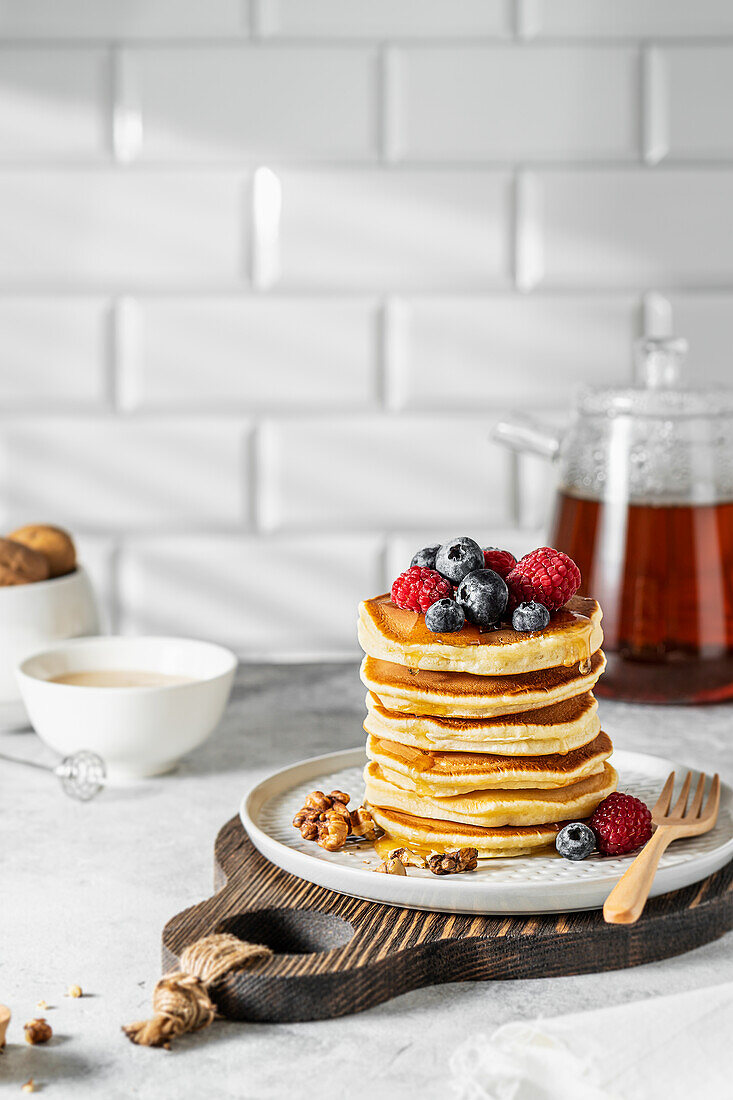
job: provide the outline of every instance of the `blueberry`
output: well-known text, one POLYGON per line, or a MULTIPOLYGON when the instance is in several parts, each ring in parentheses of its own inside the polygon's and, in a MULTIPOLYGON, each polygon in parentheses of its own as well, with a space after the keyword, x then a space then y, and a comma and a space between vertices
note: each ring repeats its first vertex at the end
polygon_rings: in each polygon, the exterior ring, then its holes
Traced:
POLYGON ((463 608, 450 598, 443 598, 438 600, 430 606, 425 614, 425 624, 430 631, 438 633, 448 633, 460 630, 465 623, 465 614, 463 608))
POLYGON ((581 822, 574 822, 565 826, 558 833, 556 839, 556 848, 559 854, 565 858, 574 861, 584 860, 596 848, 596 838, 592 829, 587 825, 581 822))
POLYGON ((441 545, 436 554, 435 568, 441 575, 455 585, 459 584, 468 573, 483 568, 484 564, 483 550, 473 539, 464 536, 453 539, 441 545))
POLYGON ((434 546, 426 547, 420 550, 414 555, 410 564, 411 567, 418 566, 432 569, 436 569, 436 554, 440 548, 439 544, 434 546))
POLYGON ((550 622, 550 612, 545 606, 536 601, 527 601, 518 605, 512 614, 512 625, 515 630, 523 632, 531 632, 544 630, 550 622))
POLYGON ((504 580, 492 569, 480 568, 469 573, 461 582, 456 593, 456 600, 462 607, 468 620, 478 626, 485 629, 499 622, 506 609, 508 600, 508 589, 504 580))

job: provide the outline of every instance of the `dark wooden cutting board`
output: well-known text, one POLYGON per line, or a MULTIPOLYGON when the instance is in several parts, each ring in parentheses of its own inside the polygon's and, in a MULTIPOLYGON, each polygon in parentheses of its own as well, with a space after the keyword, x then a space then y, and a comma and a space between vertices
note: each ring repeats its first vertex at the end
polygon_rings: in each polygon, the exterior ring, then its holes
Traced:
POLYGON ((230 932, 243 939, 270 945, 276 956, 254 969, 228 975, 215 994, 220 1013, 232 1019, 271 1022, 300 1021, 330 1018, 357 1012, 419 987, 451 981, 547 977, 605 971, 651 962, 686 952, 723 935, 733 927, 733 863, 693 886, 651 899, 637 925, 606 925, 599 911, 515 917, 456 915, 410 910, 353 898, 309 883, 277 868, 255 849, 237 816, 220 830, 215 847, 215 887, 217 894, 175 916, 163 930, 163 970, 176 969, 182 949, 210 932, 230 932))

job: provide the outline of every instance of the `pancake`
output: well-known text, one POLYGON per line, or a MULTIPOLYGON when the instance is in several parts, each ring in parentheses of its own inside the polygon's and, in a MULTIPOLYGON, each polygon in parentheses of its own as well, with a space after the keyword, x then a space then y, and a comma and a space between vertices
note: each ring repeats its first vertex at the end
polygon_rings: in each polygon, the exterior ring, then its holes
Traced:
POLYGON ((376 761, 368 761, 364 771, 366 800, 373 806, 395 809, 405 813, 439 820, 488 827, 511 825, 536 825, 565 820, 576 820, 590 816, 600 801, 617 788, 617 772, 606 762, 601 773, 583 778, 569 785, 553 789, 481 790, 445 797, 437 797, 404 789, 389 780, 376 761))
POLYGON ((531 711, 513 713, 491 718, 454 718, 412 714, 387 710, 373 693, 367 692, 368 713, 363 725, 367 733, 412 747, 428 750, 468 752, 487 752, 517 756, 567 753, 595 739, 600 731, 597 703, 592 694, 585 693, 568 700, 531 711))
POLYGON ((544 789, 566 787, 587 776, 599 774, 612 751, 611 740, 602 731, 593 742, 566 754, 554 754, 537 757, 521 757, 461 752, 428 752, 372 736, 367 739, 366 753, 369 759, 376 762, 385 778, 393 784, 427 797, 446 797, 483 790, 544 789))
POLYGON ((489 676, 460 672, 444 672, 420 670, 366 656, 361 665, 361 680, 386 709, 410 714, 454 717, 483 718, 542 708, 590 691, 605 668, 605 657, 600 649, 591 656, 589 672, 581 673, 578 665, 563 666, 512 675, 489 676))
POLYGON ((437 635, 426 628, 424 615, 398 608, 387 594, 362 602, 359 609, 358 634, 361 647, 370 657, 419 669, 448 672, 463 672, 490 676, 524 673, 563 666, 573 666, 588 660, 603 642, 600 605, 593 599, 575 596, 560 610, 552 613, 551 623, 545 630, 531 633, 518 632, 509 626, 481 633, 474 625, 466 624, 459 632, 437 635))
POLYGON ((467 846, 476 847, 480 859, 525 856, 554 843, 557 832, 568 822, 564 821, 535 826, 500 827, 488 828, 429 819, 392 809, 370 805, 369 809, 375 821, 394 842, 394 847, 404 846, 427 855, 432 852, 441 852, 467 846))

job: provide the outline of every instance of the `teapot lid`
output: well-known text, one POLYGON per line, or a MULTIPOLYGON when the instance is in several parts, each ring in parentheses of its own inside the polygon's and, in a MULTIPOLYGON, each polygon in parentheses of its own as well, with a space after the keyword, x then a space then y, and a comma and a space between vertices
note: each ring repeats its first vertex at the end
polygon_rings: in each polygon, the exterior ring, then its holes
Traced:
POLYGON ((659 337, 648 336, 637 340, 635 346, 635 385, 627 387, 585 387, 580 390, 578 398, 579 412, 589 415, 617 416, 622 415, 656 416, 665 418, 726 416, 733 414, 733 389, 721 387, 705 388, 690 387, 685 384, 684 364, 688 351, 687 339, 673 336, 659 337))

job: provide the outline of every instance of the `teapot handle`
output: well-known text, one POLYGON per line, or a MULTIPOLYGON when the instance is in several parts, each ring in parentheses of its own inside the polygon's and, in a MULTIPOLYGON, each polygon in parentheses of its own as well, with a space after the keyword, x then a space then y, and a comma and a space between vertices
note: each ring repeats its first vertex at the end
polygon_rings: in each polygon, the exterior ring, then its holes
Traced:
POLYGON ((491 430, 491 438, 518 452, 529 452, 551 459, 556 459, 561 445, 560 437, 542 424, 528 416, 517 414, 498 421, 491 430))

